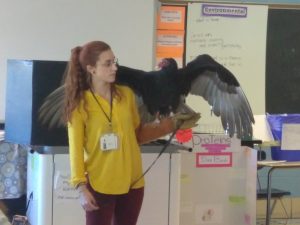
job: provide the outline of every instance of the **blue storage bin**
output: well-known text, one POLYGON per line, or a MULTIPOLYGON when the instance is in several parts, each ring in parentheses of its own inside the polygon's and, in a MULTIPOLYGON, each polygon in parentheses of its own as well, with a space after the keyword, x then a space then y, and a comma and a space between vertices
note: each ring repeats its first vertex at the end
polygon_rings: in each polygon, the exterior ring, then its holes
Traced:
MULTIPOLYGON (((300 123, 300 114, 267 114, 266 117, 272 133, 274 139, 280 141, 281 141, 282 135, 282 124, 287 123, 300 123)), ((284 150, 279 146, 277 147, 271 147, 271 155, 273 160, 277 160, 296 161, 300 161, 300 149, 298 150, 284 150)))

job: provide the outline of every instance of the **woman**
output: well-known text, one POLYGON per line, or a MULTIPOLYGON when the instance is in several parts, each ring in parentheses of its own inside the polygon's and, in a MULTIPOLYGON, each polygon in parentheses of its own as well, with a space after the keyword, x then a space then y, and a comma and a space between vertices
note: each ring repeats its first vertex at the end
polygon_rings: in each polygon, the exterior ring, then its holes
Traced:
POLYGON ((71 182, 80 193, 80 202, 86 213, 86 225, 111 225, 113 220, 116 225, 135 225, 141 208, 144 191, 144 181, 142 177, 142 163, 139 145, 174 131, 174 119, 170 118, 163 119, 157 124, 141 124, 135 100, 134 94, 130 88, 114 84, 117 68, 117 60, 109 45, 100 41, 92 41, 81 47, 77 47, 72 50, 67 76, 65 82, 65 109, 64 113, 68 128, 71 169, 71 182))

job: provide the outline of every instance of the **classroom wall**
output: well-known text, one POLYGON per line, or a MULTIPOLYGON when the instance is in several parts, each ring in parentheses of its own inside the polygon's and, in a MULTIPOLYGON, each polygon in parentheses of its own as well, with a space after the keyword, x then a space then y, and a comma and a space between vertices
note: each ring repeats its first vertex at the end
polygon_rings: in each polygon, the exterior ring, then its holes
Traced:
MULTIPOLYGON (((73 0, 43 0, 39 1, 35 0, 20 1, 12 0, 2 0, 0 10, 0 31, 1 35, 0 42, 0 122, 5 119, 6 73, 6 59, 32 59, 55 60, 68 60, 70 49, 77 45, 80 45, 90 40, 99 39, 109 42, 113 48, 121 64, 147 70, 153 68, 155 20, 156 9, 160 2, 166 3, 183 2, 189 2, 184 0, 177 1, 175 0, 153 0, 147 1, 129 0, 119 1, 115 0, 107 1, 90 0, 88 4, 85 1, 73 0)), ((263 1, 259 0, 233 0, 229 1, 221 0, 216 1, 219 2, 253 3, 268 4, 276 3, 281 4, 295 4, 298 0, 269 0, 263 1)), ((207 2, 217 2, 213 1, 208 0, 207 2)))
POLYGON ((91 0, 87 1, 75 0, 29 0, 25 1, 9 0, 1 0, 0 15, 0 31, 1 35, 0 42, 0 121, 5 120, 6 73, 7 69, 6 64, 7 59, 25 59, 48 60, 68 60, 71 48, 92 40, 104 40, 110 44, 119 60, 120 64, 146 70, 153 68, 155 17, 156 7, 157 1, 153 0, 142 1, 138 0, 111 0, 107 1, 101 0, 91 0))

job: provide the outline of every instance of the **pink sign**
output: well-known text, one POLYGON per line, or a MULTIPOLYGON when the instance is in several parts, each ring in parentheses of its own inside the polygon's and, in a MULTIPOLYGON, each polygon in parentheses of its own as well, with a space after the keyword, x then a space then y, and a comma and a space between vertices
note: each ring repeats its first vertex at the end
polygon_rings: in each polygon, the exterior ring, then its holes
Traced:
POLYGON ((196 167, 232 167, 232 152, 225 152, 223 153, 196 153, 196 167))

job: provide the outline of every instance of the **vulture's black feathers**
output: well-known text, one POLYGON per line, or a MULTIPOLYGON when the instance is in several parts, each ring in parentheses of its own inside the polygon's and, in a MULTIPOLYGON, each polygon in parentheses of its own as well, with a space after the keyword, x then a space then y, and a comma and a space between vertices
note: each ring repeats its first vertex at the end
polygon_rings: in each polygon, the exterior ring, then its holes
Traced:
MULTIPOLYGON (((154 116, 159 112, 160 115, 167 115, 172 112, 185 111, 191 110, 184 102, 185 97, 189 94, 201 96, 207 101, 215 115, 221 117, 222 124, 225 131, 231 136, 235 134, 240 138, 252 137, 252 123, 254 123, 254 118, 251 108, 245 95, 237 80, 231 72, 208 55, 200 55, 183 68, 178 69, 176 61, 171 58, 164 59, 160 65, 161 69, 157 71, 150 71, 148 72, 119 65, 116 78, 116 83, 129 86, 135 92, 140 103, 140 110, 142 119, 145 120, 154 116)), ((64 90, 63 86, 57 89, 47 97, 40 110, 40 119, 50 127, 56 126, 60 123, 63 100, 64 90)))

